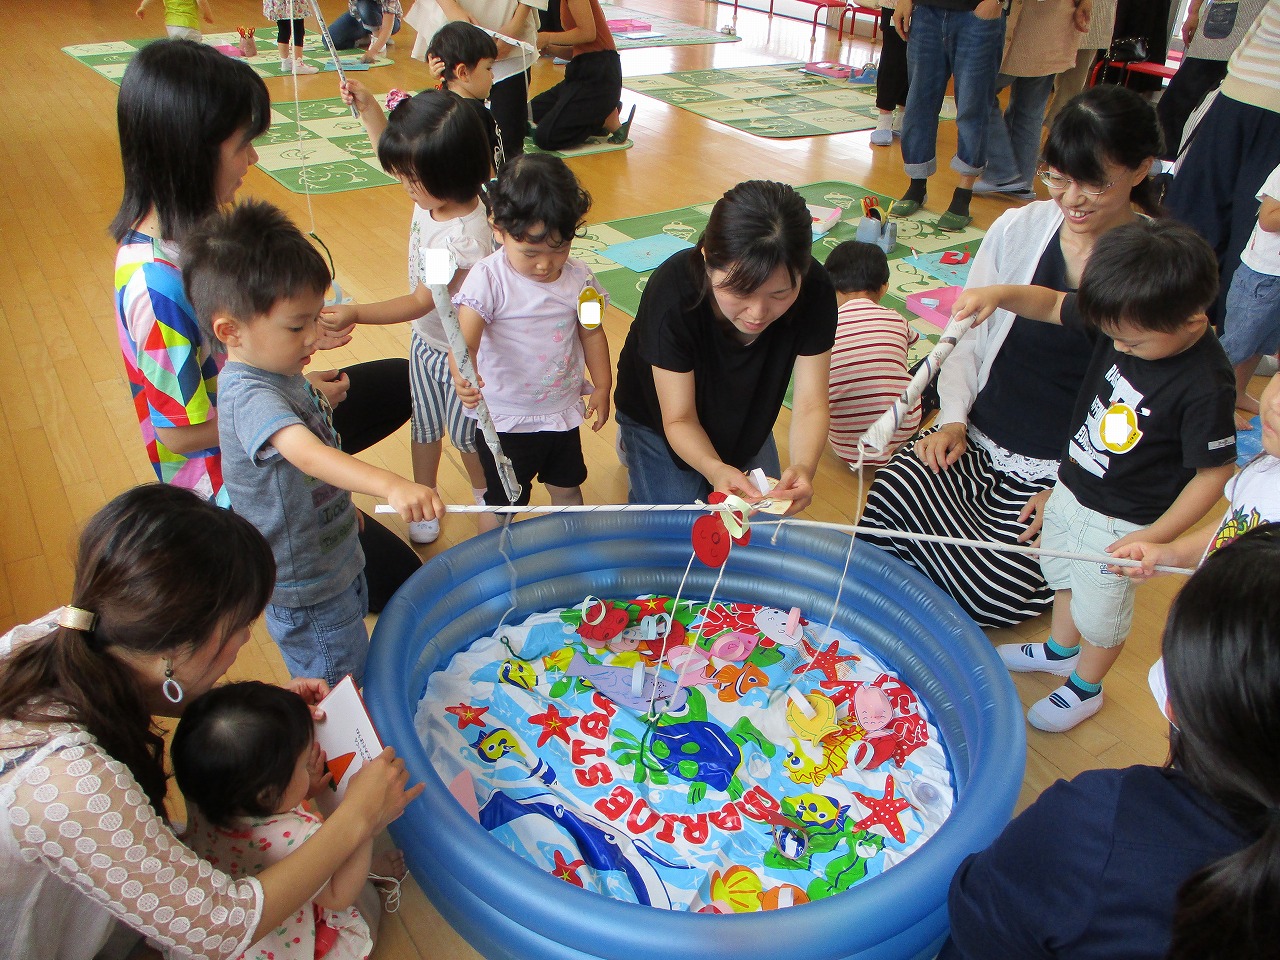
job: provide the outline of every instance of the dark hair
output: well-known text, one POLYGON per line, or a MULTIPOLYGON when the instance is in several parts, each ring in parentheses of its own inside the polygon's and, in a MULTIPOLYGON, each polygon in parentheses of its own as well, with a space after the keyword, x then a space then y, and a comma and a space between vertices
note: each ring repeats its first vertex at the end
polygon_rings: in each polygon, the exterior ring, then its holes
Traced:
POLYGON ((838 292, 845 293, 868 291, 878 291, 888 283, 890 275, 888 260, 882 248, 875 244, 853 240, 839 243, 829 254, 825 266, 838 292))
POLYGON ((1266 524, 1246 533, 1210 556, 1175 598, 1164 632, 1163 650, 1170 703, 1177 726, 1171 733, 1170 765, 1229 812, 1237 827, 1254 841, 1236 853, 1208 865, 1185 881, 1178 893, 1170 954, 1172 960, 1216 958, 1243 960, 1273 956, 1280 933, 1280 768, 1274 748, 1280 737, 1280 525, 1266 524))
POLYGON ((794 286, 798 286, 806 274, 812 261, 812 218, 805 200, 792 187, 781 183, 757 180, 742 182, 730 189, 716 203, 690 263, 693 269, 703 268, 700 283, 703 297, 710 292, 709 270, 725 271, 722 287, 734 293, 747 295, 758 289, 780 265, 785 267, 794 286))
POLYGON ((212 330, 213 318, 221 314, 246 323, 269 312, 279 300, 307 293, 323 294, 331 280, 327 264, 321 254, 282 211, 266 202, 247 200, 212 215, 191 232, 183 250, 183 286, 207 341, 216 347, 219 343, 212 330))
POLYGON ((192 227, 219 205, 215 190, 223 143, 241 130, 250 140, 267 131, 270 121, 270 100, 264 81, 250 68, 207 45, 183 39, 160 39, 145 46, 132 58, 121 82, 117 108, 119 137, 124 178, 124 197, 109 230, 118 243, 154 208, 163 238, 181 242, 192 227))
MULTIPOLYGON (((1104 163, 1108 160, 1130 170, 1136 170, 1145 162, 1162 155, 1163 139, 1156 109, 1138 94, 1122 86, 1100 85, 1089 89, 1071 99, 1055 117, 1043 151, 1044 161, 1063 174, 1085 184, 1104 184, 1107 179, 1104 163)), ((1161 215, 1158 188, 1149 176, 1131 190, 1130 201, 1150 216, 1161 215)))
POLYGON ((1216 300, 1218 293, 1217 259, 1212 247, 1191 228, 1171 221, 1139 220, 1112 229, 1097 240, 1084 270, 1078 293, 1078 307, 1088 323, 1106 332, 1123 322, 1147 331, 1174 332, 1216 300))
POLYGON ((461 97, 443 90, 428 90, 402 101, 390 113, 387 125, 378 142, 377 151, 379 162, 387 172, 403 176, 419 184, 436 199, 460 203, 476 199, 488 178, 492 160, 487 132, 475 110, 461 97))
POLYGON ((188 705, 174 733, 171 751, 175 777, 185 799, 195 804, 211 825, 226 827, 236 817, 266 816, 275 813, 303 752, 310 748, 314 735, 311 711, 301 696, 287 689, 256 681, 231 683, 211 689, 188 705))
POLYGON ((591 204, 591 198, 564 161, 549 154, 522 154, 508 161, 499 172, 496 183, 489 193, 493 223, 505 233, 520 242, 539 243, 545 241, 557 246, 570 242, 580 229, 591 204))
POLYGON ((434 57, 439 59, 446 65, 442 79, 446 83, 456 79, 455 68, 461 65, 473 70, 482 59, 496 59, 499 53, 495 39, 479 27, 466 21, 451 21, 440 28, 431 39, 426 52, 428 59, 434 57))
POLYGON ((154 727, 140 679, 120 655, 179 655, 213 643, 220 648, 261 614, 274 588, 275 566, 270 547, 251 522, 184 489, 168 485, 153 484, 136 487, 116 497, 90 519, 80 538, 71 605, 96 614, 96 623, 89 632, 60 627, 47 637, 18 647, 11 656, 0 661, 0 718, 49 724, 70 718, 87 729, 108 754, 129 768, 156 810, 164 814, 166 786, 162 738, 154 727))

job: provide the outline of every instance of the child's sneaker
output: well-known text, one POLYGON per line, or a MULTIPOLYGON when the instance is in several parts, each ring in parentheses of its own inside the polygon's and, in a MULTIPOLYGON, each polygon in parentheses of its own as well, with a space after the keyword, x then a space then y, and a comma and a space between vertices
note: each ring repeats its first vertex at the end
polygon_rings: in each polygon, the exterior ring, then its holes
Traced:
POLYGON ((1010 672, 1044 672, 1068 677, 1076 667, 1079 659, 1079 652, 1068 658, 1051 658, 1044 643, 1027 644, 1001 644, 997 649, 998 654, 1010 672))
POLYGON ((412 522, 408 524, 409 539, 416 544, 428 544, 434 542, 440 535, 440 525, 438 519, 427 520, 412 522))
POLYGON ((1048 696, 1035 703, 1028 711, 1027 720, 1034 727, 1042 731, 1058 733, 1067 731, 1096 714, 1103 705, 1103 691, 1084 700, 1068 685, 1064 684, 1048 696))
POLYGON ((280 63, 280 69, 282 73, 287 75, 293 73, 293 60, 290 58, 281 58, 280 63))
POLYGON ((294 58, 292 62, 292 72, 296 75, 308 75, 317 74, 319 71, 317 67, 300 58, 294 58))

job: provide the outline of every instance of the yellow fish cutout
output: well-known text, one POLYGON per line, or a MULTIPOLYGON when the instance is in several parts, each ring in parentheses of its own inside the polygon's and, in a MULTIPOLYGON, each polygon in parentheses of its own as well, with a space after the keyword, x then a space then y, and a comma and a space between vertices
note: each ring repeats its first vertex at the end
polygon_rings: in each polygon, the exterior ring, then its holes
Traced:
POLYGON ((836 715, 837 711, 835 703, 828 697, 822 694, 812 692, 804 696, 813 711, 813 717, 808 717, 796 703, 789 701, 787 707, 787 722, 799 738, 817 744, 825 737, 840 730, 836 715))

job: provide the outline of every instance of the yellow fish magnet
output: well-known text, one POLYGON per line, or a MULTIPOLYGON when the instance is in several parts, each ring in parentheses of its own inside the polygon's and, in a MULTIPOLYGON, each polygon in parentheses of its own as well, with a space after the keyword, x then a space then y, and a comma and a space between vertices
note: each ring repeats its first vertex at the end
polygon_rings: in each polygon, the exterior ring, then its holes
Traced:
POLYGON ((600 326, 603 318, 604 298, 597 290, 590 286, 586 286, 578 296, 578 320, 584 329, 593 330, 600 326))
POLYGON ((826 736, 839 730, 836 714, 836 705, 830 698, 822 694, 814 692, 804 695, 795 690, 797 695, 806 700, 813 715, 806 717, 806 712, 793 701, 787 704, 787 723, 799 738, 816 744, 826 736))

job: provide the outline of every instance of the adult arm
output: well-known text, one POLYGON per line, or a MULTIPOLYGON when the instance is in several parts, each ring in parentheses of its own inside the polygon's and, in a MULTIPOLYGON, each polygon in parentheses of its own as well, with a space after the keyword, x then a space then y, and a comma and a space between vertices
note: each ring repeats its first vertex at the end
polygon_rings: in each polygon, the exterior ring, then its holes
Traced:
POLYGON ((652 370, 656 392, 661 412, 663 433, 674 451, 682 460, 705 478, 714 490, 728 494, 735 494, 750 500, 758 499, 761 493, 742 472, 721 459, 699 419, 696 408, 695 372, 676 372, 653 366, 652 370))
MULTIPOLYGON (((524 3, 518 3, 511 17, 498 28, 496 32, 515 39, 523 39, 528 19, 531 15, 532 8, 524 3)), ((498 59, 503 59, 511 55, 517 49, 513 45, 495 38, 498 48, 498 59)))
POLYGON ((387 49, 387 45, 394 28, 397 16, 384 8, 382 19, 377 32, 371 38, 368 48, 362 56, 362 62, 371 63, 380 55, 384 55, 387 49))
POLYGON ((895 30, 904 41, 908 40, 912 9, 912 0, 898 0, 893 12, 892 21, 895 30))
POLYGON ((571 48, 575 46, 593 42, 598 35, 590 0, 568 0, 568 8, 575 25, 572 29, 550 32, 539 32, 537 46, 540 51, 548 46, 571 48))
POLYGON ((1181 28, 1180 36, 1185 46, 1190 45, 1199 26, 1200 10, 1203 4, 1203 0, 1191 0, 1186 17, 1181 28))
POLYGON ((806 509, 813 497, 812 481, 827 443, 829 424, 829 388, 831 351, 820 354, 797 356, 794 367, 794 385, 790 440, 790 464, 783 472, 773 492, 777 497, 792 500, 787 514, 792 515, 806 509))
POLYGON ((1017 316, 1058 325, 1062 324, 1062 306, 1067 294, 1046 287, 1027 285, 998 285, 968 288, 958 296, 952 309, 952 320, 976 314, 975 324, 982 324, 998 310, 1004 310, 1017 316))

